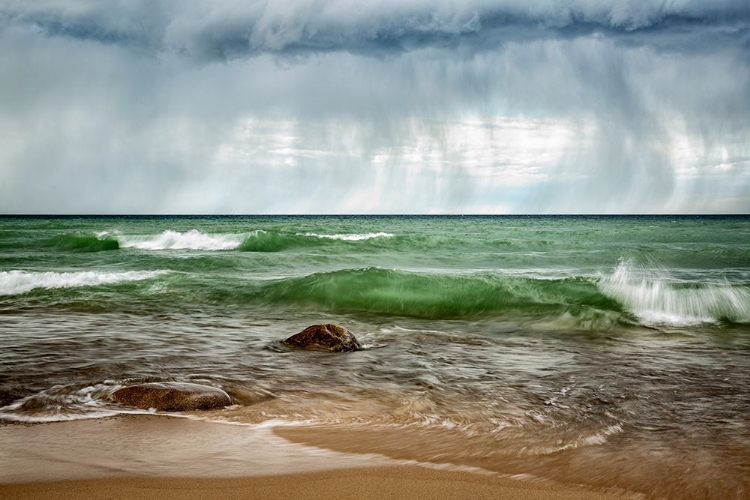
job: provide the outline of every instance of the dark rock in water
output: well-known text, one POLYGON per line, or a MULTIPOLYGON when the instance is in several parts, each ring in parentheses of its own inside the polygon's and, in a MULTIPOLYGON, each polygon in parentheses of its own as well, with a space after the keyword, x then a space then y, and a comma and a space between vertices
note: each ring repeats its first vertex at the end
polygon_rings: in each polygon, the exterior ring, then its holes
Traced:
POLYGON ((361 350, 362 348, 358 341, 350 331, 345 328, 335 324, 322 324, 318 325, 313 325, 281 342, 283 344, 290 347, 323 350, 337 352, 347 352, 361 350))
POLYGON ((160 411, 179 411, 202 410, 224 407, 231 404, 231 399, 225 391, 214 387, 189 383, 169 382, 161 383, 145 383, 122 388, 112 393, 110 399, 119 403, 144 409, 154 408, 160 411))

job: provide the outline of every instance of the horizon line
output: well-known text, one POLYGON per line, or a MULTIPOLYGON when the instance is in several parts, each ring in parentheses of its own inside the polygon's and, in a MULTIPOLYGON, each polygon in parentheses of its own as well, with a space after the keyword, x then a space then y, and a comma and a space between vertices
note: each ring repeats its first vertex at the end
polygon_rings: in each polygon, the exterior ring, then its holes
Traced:
POLYGON ((750 213, 720 213, 715 213, 527 213, 505 214, 467 213, 442 213, 438 214, 426 213, 298 213, 288 214, 282 213, 274 214, 252 213, 239 214, 225 213, 102 213, 63 213, 59 214, 51 213, 42 213, 0 214, 0 218, 21 218, 25 217, 36 218, 61 218, 68 217, 75 218, 94 217, 98 218, 107 217, 130 217, 134 218, 159 217, 191 217, 195 218, 200 217, 725 217, 729 216, 738 217, 750 216, 750 213))

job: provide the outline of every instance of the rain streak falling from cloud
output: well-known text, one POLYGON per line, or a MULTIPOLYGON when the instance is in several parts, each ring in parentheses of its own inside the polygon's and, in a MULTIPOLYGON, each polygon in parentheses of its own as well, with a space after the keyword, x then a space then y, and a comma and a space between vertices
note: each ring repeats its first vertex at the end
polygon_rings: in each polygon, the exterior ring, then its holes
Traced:
POLYGON ((581 1, 542 1, 394 2, 296 1, 220 2, 4 2, 0 9, 0 213, 499 213, 749 212, 750 204, 750 5, 740 1, 581 1))

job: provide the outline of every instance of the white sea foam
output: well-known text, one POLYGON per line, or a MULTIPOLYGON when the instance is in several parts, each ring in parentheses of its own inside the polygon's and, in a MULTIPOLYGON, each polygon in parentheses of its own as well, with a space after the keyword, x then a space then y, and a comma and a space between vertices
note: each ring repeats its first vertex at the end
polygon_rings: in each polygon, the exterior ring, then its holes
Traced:
POLYGON ((348 241, 359 241, 377 238, 390 238, 394 236, 393 234, 382 232, 376 233, 354 234, 334 234, 330 235, 326 234, 306 233, 303 236, 325 239, 348 241))
POLYGON ((599 283, 600 291, 621 303, 645 325, 655 325, 689 326, 704 323, 715 323, 722 319, 726 319, 737 322, 750 322, 750 291, 745 287, 733 286, 728 283, 696 284, 681 282, 672 278, 665 269, 640 267, 629 261, 621 261, 610 276, 602 278, 599 283))
POLYGON ((233 234, 209 234, 193 229, 185 232, 166 230, 157 235, 141 236, 116 235, 121 247, 128 248, 135 248, 144 250, 229 250, 237 248, 247 235, 233 234))
POLYGON ((528 450, 534 453, 545 455, 553 454, 562 451, 591 446, 596 446, 605 444, 610 436, 622 433, 623 429, 621 424, 617 423, 600 430, 591 434, 583 434, 572 440, 559 445, 543 447, 537 449, 531 448, 528 450))
POLYGON ((93 271, 59 272, 32 272, 16 270, 0 272, 0 295, 12 295, 25 293, 37 288, 44 288, 48 289, 103 285, 129 281, 138 281, 153 278, 168 271, 137 271, 115 272, 93 271))
POLYGON ((48 389, 16 401, 10 405, 0 408, 0 420, 20 422, 50 422, 97 418, 116 415, 121 412, 106 408, 103 397, 111 391, 111 386, 104 384, 96 384, 91 386, 75 389, 63 386, 54 386, 48 389))

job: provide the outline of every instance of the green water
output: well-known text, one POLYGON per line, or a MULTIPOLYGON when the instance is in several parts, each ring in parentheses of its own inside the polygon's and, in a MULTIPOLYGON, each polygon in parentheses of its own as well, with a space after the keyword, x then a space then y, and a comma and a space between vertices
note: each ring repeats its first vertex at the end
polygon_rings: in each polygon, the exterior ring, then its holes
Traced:
POLYGON ((106 398, 114 389, 133 382, 169 380, 198 382, 224 388, 237 405, 199 417, 250 424, 280 420, 345 429, 379 429, 426 432, 424 447, 409 451, 427 461, 449 461, 510 473, 533 473, 561 480, 632 490, 657 498, 744 498, 750 483, 750 217, 643 217, 156 217, 0 218, 0 421, 42 421, 100 417, 126 411, 106 398), (367 349, 344 355, 287 350, 278 341, 312 324, 333 321, 351 329, 367 349))
POLYGON ((706 323, 747 323, 750 319, 750 225, 747 218, 645 217, 256 217, 252 218, 113 218, 5 219, 0 240, 0 308, 49 305, 123 311, 147 300, 149 308, 247 308, 319 311, 334 314, 435 319, 491 317, 524 321, 553 320, 568 315, 581 318, 582 328, 596 318, 621 324, 641 323, 651 326, 682 326, 706 323))

